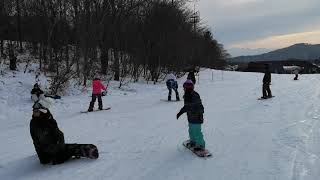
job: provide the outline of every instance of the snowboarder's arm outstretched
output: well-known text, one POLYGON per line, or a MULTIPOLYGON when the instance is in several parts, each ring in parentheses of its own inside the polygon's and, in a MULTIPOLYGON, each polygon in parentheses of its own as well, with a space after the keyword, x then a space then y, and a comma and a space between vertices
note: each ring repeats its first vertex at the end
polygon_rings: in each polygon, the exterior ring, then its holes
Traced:
POLYGON ((199 112, 203 113, 204 112, 204 108, 202 104, 201 98, 200 97, 197 93, 193 93, 191 97, 185 97, 185 102, 184 106, 181 109, 177 115, 177 119, 184 113, 193 111, 195 112, 199 112), (186 98, 187 98, 189 99, 186 100, 186 98))
POLYGON ((200 102, 192 103, 185 104, 178 113, 177 115, 177 119, 183 114, 190 111, 199 111, 197 110, 203 111, 203 106, 201 102, 201 99, 200 102))
POLYGON ((177 113, 176 118, 179 119, 179 118, 182 114, 186 112, 184 108, 185 106, 177 113))

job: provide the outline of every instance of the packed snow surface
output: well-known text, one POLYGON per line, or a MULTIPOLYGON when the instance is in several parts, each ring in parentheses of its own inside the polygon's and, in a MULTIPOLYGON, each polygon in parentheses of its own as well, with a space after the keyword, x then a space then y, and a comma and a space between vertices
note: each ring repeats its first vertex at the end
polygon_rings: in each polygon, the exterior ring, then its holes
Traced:
MULTIPOLYGON (((272 90, 274 98, 266 100, 257 100, 261 95, 261 83, 263 74, 256 73, 225 72, 209 70, 205 70, 200 73, 200 81, 195 87, 202 99, 205 109, 203 129, 207 147, 212 153, 214 157, 206 159, 199 158, 187 150, 180 144, 188 138, 186 114, 176 121, 176 114, 183 105, 183 101, 170 103, 159 100, 167 98, 167 90, 164 82, 156 85, 143 83, 131 84, 126 89, 118 90, 116 82, 112 82, 107 96, 103 97, 104 107, 112 106, 111 110, 84 114, 79 112, 87 109, 90 101, 90 92, 69 95, 55 101, 51 110, 65 136, 66 142, 73 143, 92 143, 97 145, 101 155, 98 160, 82 159, 72 160, 60 165, 41 165, 36 155, 29 132, 29 126, 32 110, 32 103, 30 99, 30 91, 34 82, 34 76, 29 73, 18 72, 14 74, 8 72, 0 76, 0 179, 7 180, 15 179, 32 180, 69 180, 74 179, 83 180, 214 180, 318 180, 320 176, 320 79, 319 75, 302 75, 298 81, 293 81, 293 75, 272 75, 272 90)), ((181 97, 183 92, 181 86, 185 77, 179 80, 181 97)))

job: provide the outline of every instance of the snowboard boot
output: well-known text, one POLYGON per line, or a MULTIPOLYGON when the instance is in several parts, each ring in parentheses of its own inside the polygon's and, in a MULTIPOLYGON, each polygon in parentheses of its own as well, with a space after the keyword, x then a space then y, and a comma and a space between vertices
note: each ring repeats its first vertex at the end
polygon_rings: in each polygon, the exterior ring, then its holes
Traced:
POLYGON ((205 147, 200 145, 195 145, 194 150, 195 151, 204 151, 205 149, 205 147))
POLYGON ((82 153, 80 149, 74 149, 74 158, 76 159, 80 159, 82 155, 82 153))
POLYGON ((192 148, 196 146, 195 142, 191 141, 190 141, 186 144, 187 148, 192 148))
POLYGON ((91 102, 88 109, 88 112, 92 112, 93 110, 93 106, 91 102))

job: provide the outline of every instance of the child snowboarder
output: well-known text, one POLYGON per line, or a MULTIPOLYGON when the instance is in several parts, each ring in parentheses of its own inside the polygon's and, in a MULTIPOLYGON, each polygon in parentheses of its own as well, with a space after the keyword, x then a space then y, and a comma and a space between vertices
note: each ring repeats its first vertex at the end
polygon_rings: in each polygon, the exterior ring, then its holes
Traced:
POLYGON ((168 97, 168 101, 171 101, 172 88, 175 92, 176 96, 176 101, 180 101, 180 99, 178 89, 178 85, 175 75, 172 73, 171 73, 167 75, 167 79, 166 84, 169 91, 168 97))
POLYGON ((99 110, 102 110, 103 108, 102 99, 101 95, 102 97, 102 93, 101 89, 102 90, 106 91, 107 89, 102 83, 100 79, 96 77, 96 79, 95 77, 92 83, 93 92, 92 93, 92 99, 89 106, 88 110, 89 112, 93 111, 94 105, 97 98, 98 98, 98 102, 99 110))
POLYGON ((44 93, 40 88, 39 84, 37 83, 35 83, 32 90, 31 91, 31 100, 32 98, 33 102, 36 102, 40 100, 40 99, 44 99, 45 98, 44 93))
POLYGON ((294 80, 298 80, 299 70, 297 69, 295 69, 294 72, 295 75, 294 80))
POLYGON ((196 80, 194 72, 194 70, 193 70, 189 72, 187 76, 187 79, 192 81, 194 85, 196 84, 196 80))
POLYGON ((269 65, 267 64, 265 64, 265 72, 263 80, 263 86, 262 88, 263 96, 260 98, 264 99, 271 98, 272 96, 271 90, 270 88, 271 78, 271 74, 269 70, 269 65))
POLYGON ((98 158, 98 150, 94 145, 90 144, 81 145, 77 144, 65 144, 64 137, 63 133, 59 129, 55 120, 47 107, 46 103, 40 100, 33 105, 33 112, 32 119, 30 122, 30 132, 33 142, 36 151, 39 158, 41 164, 45 164, 52 163, 53 165, 62 163, 66 161, 72 157, 87 157, 93 159, 98 158))
POLYGON ((204 108, 201 101, 200 96, 195 90, 194 92, 194 85, 192 81, 191 80, 187 80, 183 85, 185 93, 183 97, 184 97, 184 105, 181 109, 177 115, 177 120, 183 113, 187 113, 188 120, 189 126, 189 137, 190 139, 188 143, 187 142, 187 147, 194 147, 195 152, 196 151, 204 151, 205 149, 205 143, 202 132, 201 131, 201 124, 203 124, 203 118, 204 108))

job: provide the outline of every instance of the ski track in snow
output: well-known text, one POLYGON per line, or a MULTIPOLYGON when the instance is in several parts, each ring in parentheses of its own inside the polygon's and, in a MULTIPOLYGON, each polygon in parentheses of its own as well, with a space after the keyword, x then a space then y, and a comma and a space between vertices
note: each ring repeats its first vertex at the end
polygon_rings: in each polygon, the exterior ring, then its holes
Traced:
MULTIPOLYGON (((58 166, 46 165, 40 165, 34 150, 29 132, 32 105, 29 94, 34 82, 33 76, 19 72, 6 74, 0 84, 0 139, 7 144, 0 149, 0 179, 58 179, 62 180, 66 179, 137 180, 192 180, 196 179, 211 180, 317 180, 320 174, 320 122, 320 90, 319 79, 317 75, 302 75, 299 81, 292 81, 292 75, 272 75, 272 90, 274 98, 261 101, 256 100, 261 96, 261 82, 263 74, 255 73, 223 72, 223 79, 220 71, 213 71, 215 78, 212 82, 212 70, 204 70, 200 76, 200 84, 196 84, 196 90, 200 93, 205 109, 203 130, 207 147, 213 154, 212 158, 202 159, 194 155, 182 146, 182 142, 188 138, 186 115, 181 116, 179 120, 174 119, 176 114, 182 106, 184 102, 168 103, 159 100, 167 98, 167 90, 164 83, 157 85, 149 85, 141 83, 131 85, 130 89, 116 90, 117 83, 112 82, 107 96, 103 98, 104 107, 112 107, 112 110, 83 114, 79 112, 88 108, 90 98, 88 94, 81 94, 73 96, 65 96, 60 100, 56 100, 51 110, 65 136, 66 142, 74 143, 92 143, 98 146, 100 154, 99 160, 80 159, 72 160, 58 166)), ((185 78, 180 78, 179 83, 180 98, 183 96, 181 86, 185 78)))

